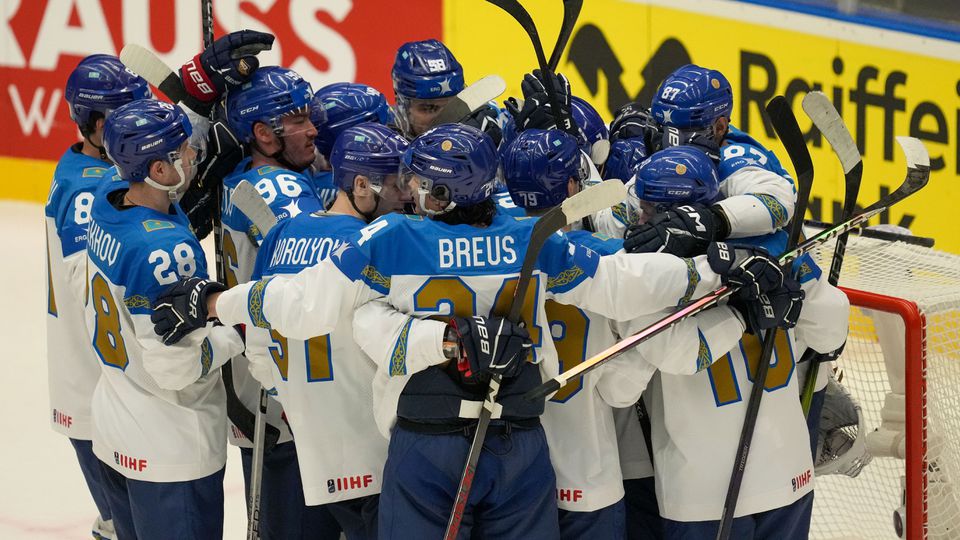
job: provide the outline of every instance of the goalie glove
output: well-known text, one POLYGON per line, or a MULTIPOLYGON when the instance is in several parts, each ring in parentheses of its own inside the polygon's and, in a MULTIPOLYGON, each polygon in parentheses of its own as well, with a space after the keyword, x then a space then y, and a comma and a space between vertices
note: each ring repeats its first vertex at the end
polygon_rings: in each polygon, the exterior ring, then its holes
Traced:
POLYGON ((196 277, 182 279, 166 288, 161 292, 153 306, 151 317, 154 327, 155 333, 162 338, 164 344, 169 345, 175 344, 188 334, 195 330, 206 326, 208 317, 207 299, 210 294, 225 291, 226 287, 218 282, 196 277))
POLYGON ((271 34, 250 30, 241 30, 221 37, 180 68, 180 75, 185 91, 191 98, 186 105, 202 116, 208 115, 212 106, 229 87, 236 87, 245 83, 260 65, 256 55, 260 52, 271 48, 275 38, 271 34))
POLYGON ((700 204, 691 204, 676 207, 656 216, 648 222, 628 227, 624 237, 624 248, 631 253, 640 253, 663 252, 682 257, 691 257, 703 254, 709 243, 726 237, 730 228, 720 207, 713 208, 700 204))
POLYGON ((522 104, 512 97, 505 102, 506 109, 513 118, 519 132, 529 129, 559 129, 579 138, 583 137, 579 128, 573 120, 572 113, 570 84, 567 78, 561 74, 544 74, 538 69, 526 75, 521 83, 521 89, 524 99, 522 104), (559 115, 554 113, 547 89, 549 83, 557 100, 559 109, 559 115), (560 126, 556 125, 558 115, 561 122, 560 126))
POLYGON ((518 375, 532 348, 532 342, 528 332, 525 328, 502 317, 494 316, 488 317, 474 316, 469 318, 455 317, 449 321, 449 327, 455 334, 459 344, 460 356, 458 360, 458 370, 463 380, 468 383, 485 382, 493 372, 500 374, 506 379, 518 375))

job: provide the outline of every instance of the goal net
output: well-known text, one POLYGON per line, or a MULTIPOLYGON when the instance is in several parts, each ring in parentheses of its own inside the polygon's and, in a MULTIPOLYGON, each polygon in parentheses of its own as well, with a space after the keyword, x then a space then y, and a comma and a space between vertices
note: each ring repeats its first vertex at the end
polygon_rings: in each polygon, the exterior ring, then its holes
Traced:
MULTIPOLYGON (((851 301, 850 332, 846 348, 836 364, 838 378, 861 407, 867 450, 873 458, 854 479, 837 473, 816 478, 811 539, 960 538, 960 314, 960 257, 917 245, 850 236, 840 282, 851 301)), ((814 255, 827 273, 834 246, 831 241, 814 255)))

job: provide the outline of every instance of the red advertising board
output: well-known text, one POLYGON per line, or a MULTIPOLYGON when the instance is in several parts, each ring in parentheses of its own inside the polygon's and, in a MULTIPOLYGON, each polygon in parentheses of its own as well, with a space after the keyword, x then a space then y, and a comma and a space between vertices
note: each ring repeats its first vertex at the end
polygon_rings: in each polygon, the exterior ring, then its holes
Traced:
MULTIPOLYGON (((6 157, 55 160, 78 135, 63 99, 63 86, 71 70, 83 56, 96 53, 118 54, 124 43, 138 43, 154 50, 172 67, 177 67, 200 50, 201 36, 199 0, 1 0, 0 9, 0 116, 9 136, 1 153, 6 157)), ((248 27, 277 35, 274 50, 262 56, 262 64, 280 64, 295 69, 316 87, 339 81, 357 81, 371 84, 391 96, 389 70, 397 47, 405 41, 442 36, 442 0, 432 0, 398 3, 387 0, 214 0, 216 35, 248 27)))

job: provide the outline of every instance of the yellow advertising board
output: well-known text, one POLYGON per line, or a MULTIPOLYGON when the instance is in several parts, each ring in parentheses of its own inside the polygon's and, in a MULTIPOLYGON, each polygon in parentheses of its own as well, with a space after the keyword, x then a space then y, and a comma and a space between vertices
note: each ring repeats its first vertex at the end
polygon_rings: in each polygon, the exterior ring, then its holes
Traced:
MULTIPOLYGON (((608 120, 618 105, 635 98, 648 103, 663 77, 679 65, 691 62, 723 71, 734 88, 733 122, 779 154, 790 171, 785 152, 759 114, 764 103, 778 93, 790 98, 801 124, 810 135, 810 122, 800 110, 801 95, 812 88, 824 91, 839 108, 864 157, 864 175, 859 200, 865 206, 899 185, 905 175, 905 162, 893 138, 898 134, 919 137, 929 150, 933 172, 927 188, 873 221, 906 226, 918 235, 936 238, 938 249, 960 253, 960 234, 954 217, 960 203, 960 44, 747 4, 714 0, 589 0, 585 5, 567 51, 557 69, 569 77, 575 94, 591 101, 608 120)), ((512 17, 489 3, 476 1, 445 0, 444 39, 465 67, 468 81, 496 72, 508 81, 508 95, 520 95, 519 83, 524 73, 537 66, 529 39, 512 17)), ((837 220, 843 195, 842 169, 827 143, 814 133, 810 141, 816 172, 808 217, 828 221, 837 220)), ((562 12, 558 1, 525 2, 542 35, 548 57, 560 25, 562 12)))

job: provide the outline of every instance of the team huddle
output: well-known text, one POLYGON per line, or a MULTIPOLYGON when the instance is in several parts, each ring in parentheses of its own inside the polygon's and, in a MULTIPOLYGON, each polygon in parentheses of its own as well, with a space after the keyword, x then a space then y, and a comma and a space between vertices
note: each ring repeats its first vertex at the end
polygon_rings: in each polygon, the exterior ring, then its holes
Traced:
MULTIPOLYGON (((452 123, 436 123, 465 86, 465 70, 442 42, 428 39, 400 46, 392 70, 395 105, 370 85, 343 82, 315 89, 292 69, 259 65, 255 54, 274 42, 271 35, 246 30, 221 37, 180 69, 185 98, 175 105, 153 98, 148 83, 110 55, 82 59, 68 80, 64 94, 83 140, 67 149, 57 166, 46 208, 48 264, 48 350, 53 428, 69 437, 98 510, 94 538, 210 539, 223 537, 223 482, 228 442, 239 447, 260 538, 564 538, 715 538, 764 333, 779 330, 733 526, 733 538, 807 538, 812 509, 818 410, 807 424, 799 394, 811 362, 797 363, 807 348, 826 355, 844 346, 849 304, 808 255, 780 268, 798 191, 773 152, 730 124, 733 91, 721 72, 694 65, 681 66, 663 81, 651 103, 629 102, 608 122, 558 74, 537 69, 524 77, 521 96, 485 104, 452 123), (550 235, 540 248, 517 321, 507 316, 538 218, 580 193, 610 179, 626 183, 627 198, 550 235), (530 390, 725 284, 737 288, 727 301, 698 313, 542 399, 528 399, 530 390), (500 384, 466 505, 453 507, 490 381, 500 384), (267 228, 233 202, 242 183, 252 184, 277 223, 267 228), (212 277, 199 240, 220 224, 221 275, 212 277), (268 395, 266 436, 254 436, 251 419, 264 389, 268 395), (460 512, 457 530, 446 533, 453 511, 460 512)), ((830 370, 820 369, 816 389, 826 387, 830 370)))

